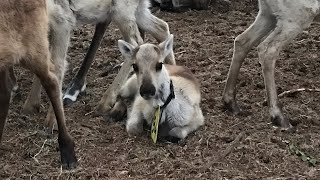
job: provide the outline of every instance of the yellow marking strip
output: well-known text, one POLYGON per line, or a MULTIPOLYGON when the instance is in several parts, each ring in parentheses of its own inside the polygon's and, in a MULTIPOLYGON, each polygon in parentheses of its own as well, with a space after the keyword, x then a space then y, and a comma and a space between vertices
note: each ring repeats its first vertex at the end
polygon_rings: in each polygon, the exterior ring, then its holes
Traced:
POLYGON ((158 129, 160 117, 160 107, 159 105, 156 109, 153 119, 151 129, 151 137, 154 143, 156 143, 158 134, 158 129))

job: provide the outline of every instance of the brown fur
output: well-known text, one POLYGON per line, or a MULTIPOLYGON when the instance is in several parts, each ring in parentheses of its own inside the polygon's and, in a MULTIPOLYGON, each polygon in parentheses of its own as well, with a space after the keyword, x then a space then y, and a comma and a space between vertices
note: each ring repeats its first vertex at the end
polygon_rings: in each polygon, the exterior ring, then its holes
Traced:
POLYGON ((1 77, 0 79, 1 105, 0 124, 0 136, 2 136, 3 129, 7 115, 10 98, 10 93, 14 84, 12 81, 12 66, 19 63, 24 67, 37 75, 46 91, 52 104, 56 117, 59 128, 59 134, 58 138, 61 155, 62 164, 68 167, 74 167, 77 161, 75 157, 74 148, 74 143, 66 128, 63 109, 57 77, 49 70, 50 58, 48 36, 48 18, 46 0, 0 0, 0 73, 1 77))
POLYGON ((195 77, 191 71, 191 70, 183 66, 181 66, 165 64, 165 68, 166 67, 168 71, 170 76, 174 76, 181 77, 192 82, 196 87, 198 89, 200 88, 200 84, 198 80, 195 77))

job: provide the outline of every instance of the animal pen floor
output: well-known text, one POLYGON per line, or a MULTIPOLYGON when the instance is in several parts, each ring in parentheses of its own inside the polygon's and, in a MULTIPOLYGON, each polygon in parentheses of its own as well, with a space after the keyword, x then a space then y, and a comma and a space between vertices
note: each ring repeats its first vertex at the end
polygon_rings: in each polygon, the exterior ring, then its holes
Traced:
MULTIPOLYGON (((200 80, 202 87, 202 106, 206 121, 206 125, 186 139, 186 145, 166 144, 154 144, 145 136, 129 138, 122 123, 108 122, 101 117, 93 117, 92 112, 103 93, 116 75, 116 70, 110 71, 113 67, 121 62, 120 53, 117 48, 117 40, 121 38, 119 31, 113 24, 108 30, 89 74, 86 95, 81 97, 73 106, 65 108, 68 128, 76 142, 76 150, 79 163, 77 169, 70 171, 62 171, 59 164, 60 158, 57 148, 57 136, 49 140, 42 132, 42 123, 45 119, 48 102, 45 93, 40 113, 33 116, 24 116, 20 112, 31 84, 31 74, 16 67, 19 89, 12 102, 0 152, 0 179, 75 179, 153 179, 198 179, 202 178, 215 179, 315 179, 320 177, 319 165, 313 167, 302 161, 300 157, 290 152, 289 146, 295 144, 302 151, 320 159, 320 105, 319 92, 301 92, 279 99, 283 104, 285 114, 297 128, 297 132, 291 134, 274 129, 269 122, 267 107, 263 105, 265 94, 263 79, 256 51, 252 49, 241 69, 238 84, 238 99, 240 104, 248 113, 244 116, 232 116, 222 110, 221 97, 232 55, 233 39, 252 23, 257 12, 257 1, 245 0, 235 0, 228 10, 225 5, 213 4, 208 11, 188 11, 183 13, 155 12, 157 16, 168 22, 175 41, 174 49, 177 63, 190 67, 200 80)), ((320 36, 319 25, 314 24, 283 50, 276 67, 276 81, 279 92, 300 88, 320 88, 320 63, 319 56, 320 36)), ((84 26, 74 31, 68 58, 70 63, 64 86, 70 82, 83 58, 93 35, 93 26, 84 26)))

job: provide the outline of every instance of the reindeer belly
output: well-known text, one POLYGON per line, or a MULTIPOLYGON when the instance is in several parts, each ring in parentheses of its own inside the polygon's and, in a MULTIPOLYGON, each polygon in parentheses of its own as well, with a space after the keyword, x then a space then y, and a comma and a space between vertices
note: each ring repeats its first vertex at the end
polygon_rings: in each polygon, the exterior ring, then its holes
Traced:
POLYGON ((111 16, 112 12, 112 0, 89 0, 91 1, 83 0, 74 0, 70 2, 70 7, 76 17, 78 25, 79 24, 94 24, 105 21, 107 18, 111 16))

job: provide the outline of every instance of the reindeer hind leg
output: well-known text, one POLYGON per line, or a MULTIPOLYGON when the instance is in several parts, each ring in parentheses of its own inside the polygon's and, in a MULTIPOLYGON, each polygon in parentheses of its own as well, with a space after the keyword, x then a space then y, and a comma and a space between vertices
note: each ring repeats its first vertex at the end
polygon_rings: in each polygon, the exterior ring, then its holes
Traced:
POLYGON ((279 105, 274 76, 275 75, 274 70, 276 61, 279 55, 280 50, 287 44, 293 40, 298 34, 302 32, 302 30, 310 25, 312 21, 312 18, 305 17, 302 22, 291 20, 290 18, 279 21, 275 29, 258 47, 259 61, 262 67, 263 75, 266 88, 268 101, 269 111, 271 118, 272 123, 277 126, 279 126, 284 129, 289 131, 294 130, 292 126, 287 118, 285 118, 279 105))
MULTIPOLYGON (((169 28, 167 23, 153 15, 148 9, 141 9, 143 10, 139 10, 136 16, 138 27, 139 25, 139 28, 146 32, 150 33, 158 42, 162 42, 168 38, 170 34, 169 28)), ((174 54, 173 52, 166 57, 165 61, 167 64, 171 64, 175 65, 176 64, 174 54)))
POLYGON ((0 143, 1 145, 1 141, 5 124, 8 113, 10 100, 11 96, 11 91, 13 87, 13 84, 11 84, 12 78, 10 78, 9 73, 6 68, 2 70, 0 70, 0 110, 1 108, 0 115, 0 143))
POLYGON ((49 58, 49 50, 45 48, 40 52, 48 52, 43 54, 33 55, 33 59, 28 62, 28 64, 24 63, 25 67, 37 75, 51 102, 56 118, 59 131, 58 132, 58 139, 62 165, 66 168, 73 168, 76 166, 77 160, 75 156, 74 146, 75 146, 74 142, 68 132, 66 126, 62 100, 61 97, 61 91, 58 79, 55 74, 49 71, 49 65, 50 61, 49 58))
POLYGON ((223 94, 223 98, 224 108, 235 114, 239 114, 241 111, 237 104, 236 99, 236 83, 240 68, 247 54, 252 48, 256 44, 260 42, 262 38, 266 36, 275 26, 276 22, 275 18, 271 15, 262 3, 260 5, 260 10, 253 24, 246 30, 241 34, 235 38, 234 45, 232 61, 229 70, 226 83, 223 94))
POLYGON ((31 114, 36 113, 40 111, 40 107, 41 93, 41 84, 39 79, 35 76, 34 76, 32 85, 31 90, 28 95, 27 99, 24 104, 23 107, 22 112, 25 114, 31 114))

